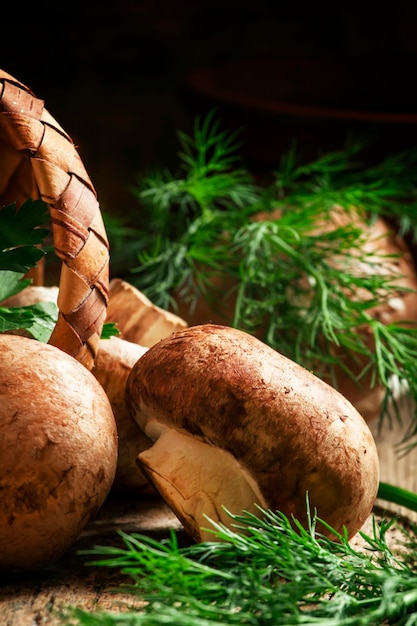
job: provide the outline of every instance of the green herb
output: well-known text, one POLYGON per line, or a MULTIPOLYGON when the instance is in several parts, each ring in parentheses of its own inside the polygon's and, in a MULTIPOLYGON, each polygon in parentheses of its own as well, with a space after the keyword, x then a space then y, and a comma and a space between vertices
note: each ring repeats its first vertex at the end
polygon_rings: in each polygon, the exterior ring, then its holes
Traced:
POLYGON ((377 497, 387 501, 404 507, 412 511, 417 512, 417 498, 416 494, 406 489, 383 482, 380 482, 377 497))
POLYGON ((79 608, 70 612, 71 618, 80 625, 155 625, 220 626, 232 624, 246 624, 254 626, 274 626, 296 624, 330 626, 377 625, 385 623, 406 625, 417 624, 416 550, 417 528, 409 531, 397 524, 394 519, 377 521, 372 517, 372 533, 359 532, 365 546, 355 549, 345 536, 335 533, 336 541, 330 540, 316 531, 318 518, 312 514, 307 528, 279 513, 260 509, 260 518, 248 513, 232 517, 233 529, 212 523, 213 536, 222 540, 180 547, 176 533, 172 532, 170 538, 159 541, 143 535, 119 533, 124 546, 99 547, 80 553, 96 556, 90 565, 115 568, 130 578, 131 584, 122 585, 120 589, 144 601, 143 609, 118 613, 100 612, 89 613, 79 608), (396 549, 389 545, 388 536, 393 527, 397 529, 401 536, 396 549), (405 556, 404 547, 410 548, 405 556))
MULTIPOLYGON (((45 226, 49 216, 46 204, 40 200, 27 199, 18 210, 15 203, 0 208, 0 303, 17 294, 31 284, 32 280, 24 277, 29 268, 35 268, 38 262, 46 253, 42 245, 49 231, 45 226)), ((0 306, 0 334, 20 330, 26 330, 34 338, 43 342, 48 341, 58 318, 58 309, 56 304, 52 302, 43 302, 21 307, 8 307, 0 306)), ((115 325, 105 323, 102 332, 104 339, 120 333, 115 325)))
POLYGON ((15 331, 24 329, 31 334, 33 338, 43 342, 47 342, 56 323, 57 317, 57 307, 55 303, 51 302, 40 302, 35 304, 19 307, 0 307, 0 333, 15 331))
MULTIPOLYGON (((417 151, 411 151, 365 167, 360 161, 362 146, 353 144, 340 151, 325 155, 310 163, 303 164, 295 148, 282 158, 279 169, 272 174, 272 182, 260 188, 238 158, 236 138, 220 131, 210 115, 204 122, 197 120, 194 139, 180 133, 182 168, 178 177, 165 172, 148 175, 138 182, 136 193, 148 219, 147 246, 138 248, 139 266, 132 269, 131 280, 157 305, 177 312, 178 301, 189 306, 190 316, 200 299, 206 300, 230 324, 257 335, 267 343, 321 377, 325 376, 337 385, 334 371, 340 368, 360 386, 367 375, 373 386, 382 384, 386 391, 381 418, 398 411, 393 384, 394 379, 409 388, 413 398, 417 400, 416 324, 384 324, 372 316, 372 308, 406 292, 407 288, 399 289, 389 265, 396 258, 363 251, 366 234, 354 221, 324 233, 314 234, 316 223, 329 221, 330 212, 337 206, 370 224, 380 215, 396 219, 398 231, 410 240, 417 240, 417 151), (358 375, 348 363, 347 357, 364 364, 358 375), (356 330, 368 326, 374 345, 356 330), (368 294, 366 299, 357 297, 359 292, 368 294), (254 219, 262 211, 264 220, 254 219)), ((413 425, 406 437, 411 439, 417 432, 413 425)))
POLYGON ((10 270, 23 273, 36 266, 37 262, 44 256, 45 252, 39 247, 48 233, 48 229, 42 228, 48 218, 47 207, 43 201, 28 199, 17 211, 16 204, 11 204, 0 209, 0 270, 10 270))
POLYGON ((102 209, 102 216, 110 246, 111 256, 111 262, 110 266, 111 272, 111 276, 121 276, 126 272, 126 268, 134 266, 137 262, 137 255, 138 249, 142 244, 144 231, 140 228, 131 226, 129 223, 131 219, 129 212, 123 215, 109 213, 102 209))
POLYGON ((120 332, 117 326, 114 322, 107 322, 103 324, 103 326, 101 335, 101 339, 108 339, 114 336, 120 335, 120 332))
MULTIPOLYGON (((183 233, 185 224, 198 215, 210 213, 213 208, 218 207, 233 211, 243 209, 257 200, 260 192, 253 183, 251 175, 241 166, 236 150, 239 145, 234 134, 221 131, 219 122, 213 119, 213 112, 201 124, 197 118, 193 138, 181 132, 177 133, 182 148, 179 154, 181 161, 181 173, 177 177, 165 170, 152 173, 139 179, 140 197, 145 206, 151 207, 146 214, 146 222, 151 232, 158 236, 178 237, 183 233)), ((133 194, 138 190, 133 188, 133 194)))
MULTIPOLYGON (((31 284, 31 279, 25 278, 25 273, 31 268, 35 267, 45 253, 41 245, 49 231, 44 226, 48 218, 47 206, 43 201, 29 199, 17 210, 15 203, 0 208, 0 302, 15 295, 31 284)), ((47 342, 56 323, 58 312, 56 304, 52 302, 46 302, 20 307, 0 307, 0 332, 11 332, 24 329, 36 339, 43 342, 47 342)))

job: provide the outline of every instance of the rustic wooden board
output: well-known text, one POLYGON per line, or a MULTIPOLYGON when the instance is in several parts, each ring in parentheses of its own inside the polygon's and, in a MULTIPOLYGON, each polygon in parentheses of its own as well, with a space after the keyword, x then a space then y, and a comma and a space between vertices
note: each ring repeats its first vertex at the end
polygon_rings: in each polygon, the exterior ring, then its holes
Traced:
POLYGON ((4 579, 0 584, 0 626, 57 626, 63 624, 59 617, 59 611, 69 606, 79 606, 90 611, 99 605, 101 608, 123 610, 132 604, 132 596, 113 592, 119 585, 126 581, 119 573, 108 568, 99 568, 86 565, 89 557, 79 554, 80 550, 88 549, 95 545, 117 545, 118 540, 117 531, 148 533, 158 537, 166 536, 170 528, 181 534, 182 528, 178 521, 161 499, 156 497, 136 501, 130 497, 109 498, 95 519, 91 522, 68 553, 56 563, 35 575, 23 576, 13 579, 4 579))
MULTIPOLYGON (((140 499, 129 497, 109 498, 96 518, 92 520, 68 554, 52 566, 35 575, 0 581, 0 626, 61 626, 59 611, 69 606, 79 606, 89 610, 100 608, 121 611, 141 605, 138 598, 132 606, 132 596, 124 593, 120 589, 115 593, 120 584, 127 581, 119 573, 108 568, 97 568, 85 565, 88 558, 79 554, 79 550, 98 545, 116 544, 119 540, 117 531, 149 533, 157 537, 165 537, 171 528, 181 535, 184 542, 188 541, 178 521, 162 500, 156 496, 140 499)), ((406 456, 399 457, 396 450, 410 419, 408 409, 405 405, 402 414, 405 423, 401 428, 397 422, 390 427, 387 422, 380 433, 377 423, 370 425, 378 447, 381 466, 381 480, 399 485, 417 492, 417 448, 406 456)), ((375 516, 407 515, 413 521, 417 521, 417 514, 410 515, 407 511, 378 500, 375 509, 375 516)), ((371 534, 371 517, 363 529, 371 534)), ((358 536, 353 542, 356 547, 360 547, 361 541, 358 536)), ((397 533, 392 531, 392 543, 396 541, 397 533)))
MULTIPOLYGON (((371 423, 370 427, 375 439, 378 450, 380 463, 380 480, 389 483, 400 486, 413 492, 417 492, 417 445, 406 454, 403 454, 404 447, 402 443, 405 434, 408 430, 411 422, 412 406, 407 397, 402 403, 400 415, 401 414, 402 426, 394 419, 391 425, 388 421, 384 421, 382 429, 379 428, 378 422, 371 423)), ((412 513, 403 507, 396 507, 381 500, 377 500, 377 505, 383 509, 385 507, 396 515, 405 516, 412 522, 417 522, 417 513, 412 513)))

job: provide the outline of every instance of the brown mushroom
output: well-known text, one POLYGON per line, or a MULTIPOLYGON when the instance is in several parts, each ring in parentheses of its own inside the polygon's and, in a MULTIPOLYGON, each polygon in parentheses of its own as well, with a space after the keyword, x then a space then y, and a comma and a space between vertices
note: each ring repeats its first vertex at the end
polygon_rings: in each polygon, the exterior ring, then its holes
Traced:
POLYGON ((109 299, 107 309, 107 321, 115 323, 119 330, 123 339, 148 347, 156 343, 159 339, 187 326, 185 320, 172 313, 154 305, 141 291, 123 279, 115 278, 110 281, 109 290, 109 299))
POLYGON ((115 323, 121 334, 119 336, 100 340, 93 373, 108 395, 115 415, 119 439, 119 451, 116 475, 112 488, 113 493, 131 493, 143 495, 154 494, 154 490, 146 476, 138 468, 136 458, 139 451, 150 443, 148 439, 130 415, 126 405, 125 396, 126 381, 132 367, 148 348, 175 330, 186 327, 186 322, 175 315, 156 306, 136 288, 126 281, 115 277, 110 283, 109 296, 106 321, 115 323))
POLYGON ((79 361, 57 348, 25 337, 0 334, 0 528, 0 572, 35 570, 54 561, 66 552, 89 521, 97 512, 107 496, 114 478, 117 460, 117 430, 110 403, 104 391, 93 375, 79 361))
POLYGON ((149 349, 132 368, 126 387, 126 398, 132 414, 153 444, 139 454, 138 461, 189 533, 198 541, 213 537, 203 529, 211 527, 206 517, 230 525, 230 517, 223 507, 232 513, 259 512, 258 506, 282 511, 306 524, 306 493, 312 509, 317 509, 318 515, 338 531, 346 527, 349 537, 354 535, 369 516, 376 497, 379 479, 379 466, 376 446, 368 425, 346 398, 320 379, 249 334, 229 327, 207 324, 178 331, 149 349))
MULTIPOLYGON (((129 414, 125 401, 125 387, 127 378, 131 368, 147 349, 146 345, 152 345, 175 330, 186 326, 185 321, 174 315, 156 306, 137 289, 124 280, 115 278, 111 281, 107 315, 107 320, 122 326, 120 336, 114 336, 109 339, 100 339, 95 362, 92 372, 104 389, 110 401, 116 422, 118 434, 118 458, 115 478, 111 489, 112 493, 143 495, 153 495, 155 491, 146 476, 139 469, 136 462, 137 452, 149 443, 147 438, 129 414), (133 340, 128 340, 124 338, 124 333, 133 340), (137 343, 140 339, 145 345, 137 343)), ((1 304, 5 306, 23 306, 47 301, 56 302, 59 290, 57 286, 48 287, 31 285, 1 304)), ((20 330, 13 333, 21 335, 25 332, 20 330)))
POLYGON ((10 307, 20 307, 34 304, 42 302, 52 302, 56 304, 58 299, 59 287, 57 286, 29 285, 23 290, 1 302, 0 305, 10 307))
POLYGON ((132 367, 148 349, 135 343, 127 341, 118 336, 114 336, 108 339, 100 339, 95 365, 92 372, 105 391, 110 401, 116 421, 118 436, 118 459, 116 473, 112 488, 112 493, 133 493, 143 495, 155 492, 146 476, 141 472, 136 462, 138 452, 145 447, 150 446, 150 442, 139 426, 132 418, 126 405, 125 396, 126 382, 132 367))

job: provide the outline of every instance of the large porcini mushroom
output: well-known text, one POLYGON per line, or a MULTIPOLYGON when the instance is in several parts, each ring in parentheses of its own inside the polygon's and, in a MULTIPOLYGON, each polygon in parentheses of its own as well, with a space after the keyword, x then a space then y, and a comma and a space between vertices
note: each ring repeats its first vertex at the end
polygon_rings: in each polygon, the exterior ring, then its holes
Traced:
POLYGON ((345 527, 350 538, 360 529, 369 515, 375 500, 379 481, 379 465, 376 446, 368 425, 348 400, 332 387, 251 335, 230 327, 208 324, 178 331, 149 349, 132 368, 126 387, 126 398, 132 414, 153 444, 139 454, 138 461, 189 533, 198 541, 213 537, 203 529, 211 527, 206 517, 230 525, 230 517, 224 509, 236 514, 243 510, 259 512, 258 506, 280 511, 307 524, 307 493, 311 509, 317 509, 318 515, 338 531, 345 527))
POLYGON ((24 337, 5 334, 0 336, 0 529, 0 572, 35 570, 54 561, 67 551, 93 515, 98 511, 107 496, 114 478, 117 460, 117 430, 110 403, 104 391, 93 375, 78 361, 58 348, 24 337))

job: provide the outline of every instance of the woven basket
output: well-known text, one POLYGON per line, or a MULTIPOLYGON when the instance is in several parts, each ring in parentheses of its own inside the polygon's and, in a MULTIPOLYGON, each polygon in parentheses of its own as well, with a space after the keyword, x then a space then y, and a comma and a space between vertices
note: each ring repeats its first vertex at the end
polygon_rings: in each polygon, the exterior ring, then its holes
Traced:
POLYGON ((49 209, 55 253, 62 261, 58 301, 59 316, 49 342, 74 357, 90 370, 93 366, 107 309, 109 277, 109 246, 95 190, 72 140, 44 107, 44 102, 36 97, 29 88, 4 71, 0 70, 0 207, 12 203, 18 207, 29 198, 43 200, 49 209))

